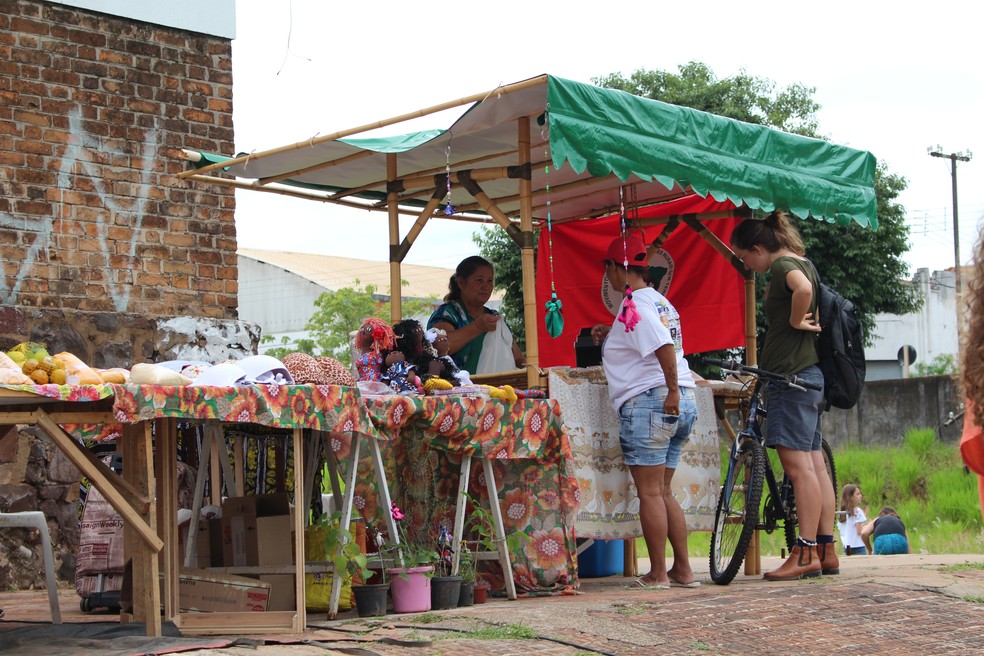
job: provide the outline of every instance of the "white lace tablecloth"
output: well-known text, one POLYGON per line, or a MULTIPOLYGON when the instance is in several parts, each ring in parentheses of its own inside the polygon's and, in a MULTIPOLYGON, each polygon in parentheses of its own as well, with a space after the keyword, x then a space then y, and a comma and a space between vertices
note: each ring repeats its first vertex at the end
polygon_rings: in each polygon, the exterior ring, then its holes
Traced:
MULTIPOLYGON (((549 377, 550 397, 559 400, 574 456, 574 466, 580 489, 580 507, 576 520, 576 533, 579 538, 610 539, 629 539, 643 535, 638 517, 639 499, 629 471, 623 460, 619 440, 619 418, 610 406, 607 382, 600 366, 580 369, 562 368, 551 369, 549 377)), ((698 418, 673 479, 673 492, 684 510, 689 530, 711 530, 720 482, 720 455, 718 431, 711 388, 697 387, 698 418)))

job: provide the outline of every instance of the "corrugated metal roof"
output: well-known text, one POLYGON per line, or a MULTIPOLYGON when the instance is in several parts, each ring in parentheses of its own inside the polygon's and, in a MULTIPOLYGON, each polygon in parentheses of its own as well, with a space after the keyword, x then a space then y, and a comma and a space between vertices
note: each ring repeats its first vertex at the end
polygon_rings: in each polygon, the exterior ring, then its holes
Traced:
MULTIPOLYGON (((240 248, 237 252, 238 256, 246 257, 278 267, 302 277, 329 290, 335 290, 346 287, 355 288, 357 279, 360 286, 375 285, 380 295, 389 295, 390 282, 389 263, 315 254, 240 248)), ((401 278, 409 283, 402 288, 402 297, 423 298, 433 297, 441 300, 447 292, 450 276, 455 272, 451 269, 403 263, 401 267, 401 278)), ((501 292, 497 292, 492 298, 501 298, 501 292)))

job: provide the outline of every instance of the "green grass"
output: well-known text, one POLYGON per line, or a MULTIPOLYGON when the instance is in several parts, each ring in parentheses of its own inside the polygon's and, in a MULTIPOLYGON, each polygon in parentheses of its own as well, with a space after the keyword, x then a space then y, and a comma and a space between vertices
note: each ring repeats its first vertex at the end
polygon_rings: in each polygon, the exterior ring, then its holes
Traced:
MULTIPOLYGON (((979 553, 984 551, 984 530, 976 477, 966 472, 956 444, 940 443, 932 429, 913 429, 907 433, 901 445, 893 447, 848 446, 834 451, 838 488, 848 483, 855 483, 861 487, 865 500, 863 507, 871 520, 884 505, 894 507, 906 525, 912 553, 942 554, 979 553)), ((786 545, 781 524, 771 535, 760 532, 761 551, 764 556, 779 556, 786 545)), ((710 532, 691 532, 688 538, 688 551, 691 558, 707 558, 709 553, 710 532)), ((642 557, 649 556, 644 541, 640 538, 637 542, 637 553, 642 557)), ((781 477, 778 460, 769 449, 774 468, 781 477)), ((672 553, 668 545, 667 556, 672 553)))

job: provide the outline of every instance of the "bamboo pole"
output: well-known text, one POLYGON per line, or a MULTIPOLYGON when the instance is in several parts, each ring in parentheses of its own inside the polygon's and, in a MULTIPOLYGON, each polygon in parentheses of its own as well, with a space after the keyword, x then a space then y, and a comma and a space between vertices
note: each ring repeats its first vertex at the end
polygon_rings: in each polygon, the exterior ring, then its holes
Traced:
MULTIPOLYGON (((534 273, 535 263, 535 256, 533 240, 533 200, 531 179, 520 177, 519 182, 520 208, 520 220, 522 233, 521 256, 524 302, 524 312, 526 335, 527 378, 528 388, 540 387, 539 375, 538 336, 536 305, 536 290, 534 273)), ((520 165, 531 165, 531 149, 530 122, 528 117, 522 116, 517 121, 519 161, 520 165)))
MULTIPOLYGON (((256 153, 240 156, 221 163, 212 164, 197 170, 200 174, 213 170, 242 163, 249 159, 260 159, 274 155, 310 147, 326 142, 411 120, 464 105, 485 100, 493 94, 500 95, 522 90, 546 83, 548 76, 542 75, 535 78, 495 88, 489 91, 472 95, 380 121, 318 137, 256 153)), ((178 173, 179 178, 193 177, 194 170, 178 173)))
MULTIPOLYGON (((395 190, 390 190, 388 194, 389 201, 388 208, 390 255, 390 294, 391 306, 390 315, 391 323, 395 323, 402 319, 401 265, 396 252, 399 247, 399 208, 396 200, 397 194, 395 190)), ((392 181, 396 179, 398 171, 396 154, 390 153, 386 157, 386 170, 387 180, 392 181)))

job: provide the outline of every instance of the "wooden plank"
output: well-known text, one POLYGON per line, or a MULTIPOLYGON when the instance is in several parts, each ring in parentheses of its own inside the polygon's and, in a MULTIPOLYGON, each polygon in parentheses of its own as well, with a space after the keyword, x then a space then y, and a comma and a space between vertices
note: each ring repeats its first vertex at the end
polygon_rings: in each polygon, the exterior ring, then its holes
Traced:
MULTIPOLYGON (((305 555, 304 548, 304 528, 307 523, 309 504, 305 506, 305 501, 311 498, 305 494, 304 459, 304 428, 293 428, 294 478, 294 545, 293 549, 295 562, 304 562, 305 555)), ((295 622, 301 631, 306 624, 306 591, 304 571, 305 567, 301 566, 295 574, 295 601, 296 612, 295 622)), ((311 478, 307 478, 307 485, 310 489, 311 478)))
POLYGON ((37 414, 38 424, 77 468, 101 491, 109 504, 123 517, 124 521, 135 529, 145 543, 158 553, 164 544, 154 528, 150 527, 141 515, 149 506, 149 498, 136 490, 129 484, 121 485, 115 480, 120 478, 49 418, 45 411, 38 409, 37 414), (138 498, 140 502, 135 506, 131 498, 138 498), (122 494, 123 489, 130 492, 126 495, 122 494))
MULTIPOLYGON (((132 565, 133 612, 135 620, 145 623, 147 636, 162 636, 161 616, 160 571, 158 556, 159 549, 153 549, 140 540, 128 537, 125 544, 129 549, 132 565)), ((124 424, 120 445, 124 450, 123 475, 134 487, 144 492, 150 500, 156 499, 156 493, 153 464, 153 448, 150 422, 142 422, 138 424, 124 424)), ((156 533, 157 515, 156 503, 152 501, 143 518, 150 530, 156 533)), ((176 470, 176 454, 163 454, 162 469, 176 470)), ((126 523, 125 534, 132 536, 136 527, 126 523)), ((176 543, 168 547, 176 551, 176 543)))
MULTIPOLYGON (((178 613, 179 541, 179 530, 177 525, 178 495, 177 468, 177 421, 172 418, 156 419, 157 444, 155 451, 158 457, 153 460, 159 488, 158 520, 159 533, 165 544, 165 548, 160 551, 160 567, 163 574, 164 585, 162 595, 164 607, 164 616, 169 618, 178 613)), ((195 545, 197 533, 197 523, 193 521, 188 525, 187 544, 195 545)))
POLYGON ((298 632, 297 611, 272 611, 270 612, 222 612, 200 613, 180 613, 174 623, 180 627, 182 635, 215 635, 226 634, 237 635, 285 632, 298 632))
POLYGON ((506 541, 505 531, 500 507, 492 462, 489 458, 482 458, 483 469, 485 476, 491 511, 495 528, 499 557, 502 569, 507 595, 510 600, 517 599, 514 576, 511 564, 511 559, 506 541))

